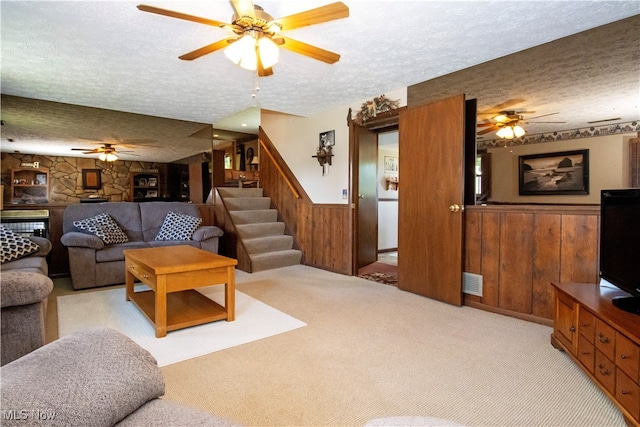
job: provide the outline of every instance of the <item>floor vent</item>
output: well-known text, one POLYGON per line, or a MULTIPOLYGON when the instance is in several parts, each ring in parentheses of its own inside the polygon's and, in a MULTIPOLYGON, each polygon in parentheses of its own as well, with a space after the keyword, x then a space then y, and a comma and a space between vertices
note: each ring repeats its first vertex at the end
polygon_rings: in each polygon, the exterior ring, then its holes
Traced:
POLYGON ((463 275, 463 292, 467 294, 475 295, 481 297, 483 296, 483 279, 482 275, 464 272, 463 275))

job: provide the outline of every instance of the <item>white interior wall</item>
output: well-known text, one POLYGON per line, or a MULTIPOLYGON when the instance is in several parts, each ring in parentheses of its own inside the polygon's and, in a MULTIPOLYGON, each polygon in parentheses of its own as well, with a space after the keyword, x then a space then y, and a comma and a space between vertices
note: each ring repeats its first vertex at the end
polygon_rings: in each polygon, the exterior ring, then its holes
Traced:
MULTIPOLYGON (((349 188, 349 130, 347 124, 347 115, 350 107, 355 117, 365 99, 348 106, 333 108, 313 116, 303 117, 261 110, 261 126, 269 137, 306 192, 314 203, 333 204, 348 204, 348 198, 343 200, 343 190, 349 188), (335 145, 333 149, 334 157, 326 175, 322 176, 322 169, 314 157, 319 143, 319 133, 335 130, 335 145)), ((406 105, 407 93, 406 87, 385 93, 388 98, 394 100, 399 99, 401 106, 406 105)), ((374 94, 370 99, 381 94, 374 94)))

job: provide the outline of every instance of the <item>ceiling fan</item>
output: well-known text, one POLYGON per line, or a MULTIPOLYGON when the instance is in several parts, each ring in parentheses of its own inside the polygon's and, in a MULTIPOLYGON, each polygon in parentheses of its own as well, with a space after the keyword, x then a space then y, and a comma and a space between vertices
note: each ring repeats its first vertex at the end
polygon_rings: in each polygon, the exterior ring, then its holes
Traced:
POLYGON ((113 144, 105 143, 101 146, 93 149, 83 148, 73 148, 70 150, 77 151, 81 151, 85 154, 98 154, 99 160, 104 161, 110 162, 114 161, 118 159, 118 154, 125 153, 132 156, 136 156, 136 154, 130 154, 134 151, 117 151, 113 144))
POLYGON ((331 64, 341 59, 339 54, 283 36, 280 32, 331 21, 349 16, 349 9, 343 2, 337 2, 277 19, 266 13, 262 7, 253 4, 252 0, 230 0, 236 13, 232 16, 230 24, 215 20, 191 15, 146 5, 138 5, 137 8, 142 11, 222 28, 231 31, 233 35, 180 56, 181 60, 193 60, 221 49, 230 60, 244 68, 257 71, 259 76, 268 76, 273 74, 272 66, 278 61, 279 47, 331 64))
POLYGON ((521 133, 521 135, 515 135, 518 137, 524 135, 524 130, 519 126, 523 124, 546 123, 566 123, 562 121, 530 121, 532 120, 557 114, 560 114, 558 112, 541 115, 525 119, 523 114, 534 114, 536 111, 527 111, 505 110, 504 111, 494 112, 484 112, 478 114, 492 114, 494 116, 484 122, 476 124, 478 128, 486 128, 476 133, 479 135, 483 135, 495 131, 499 132, 503 129, 508 127, 513 131, 519 128, 517 133, 521 133))

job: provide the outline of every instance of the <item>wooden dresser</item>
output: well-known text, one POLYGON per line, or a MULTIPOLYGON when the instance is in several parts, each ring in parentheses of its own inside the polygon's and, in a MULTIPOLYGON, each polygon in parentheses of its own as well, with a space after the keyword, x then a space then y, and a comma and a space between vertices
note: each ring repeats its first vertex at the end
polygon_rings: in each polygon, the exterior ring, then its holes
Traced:
POLYGON ((554 328, 550 341, 554 347, 565 351, 573 360, 617 406, 621 411, 628 425, 640 427, 640 316, 625 312, 614 306, 611 301, 613 297, 629 295, 613 287, 576 283, 552 283, 555 289, 556 306, 554 328))

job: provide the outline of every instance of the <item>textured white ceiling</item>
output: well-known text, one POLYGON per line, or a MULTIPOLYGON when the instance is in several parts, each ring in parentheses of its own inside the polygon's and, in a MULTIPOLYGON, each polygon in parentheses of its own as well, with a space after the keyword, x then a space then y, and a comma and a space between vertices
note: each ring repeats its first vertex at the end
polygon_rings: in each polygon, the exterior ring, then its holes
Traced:
MULTIPOLYGON (((142 12, 135 7, 140 2, 120 1, 20 1, 4 0, 0 2, 2 55, 1 87, 4 94, 209 124, 217 128, 242 131, 256 130, 259 108, 305 116, 373 97, 385 92, 421 82, 575 33, 638 14, 640 1, 408 1, 344 0, 350 9, 349 18, 291 31, 286 36, 339 53, 342 59, 332 66, 284 50, 272 76, 258 80, 260 89, 256 98, 251 96, 256 84, 255 75, 234 65, 220 51, 190 62, 179 60, 177 56, 226 37, 225 30, 142 12), (245 128, 238 126, 241 120, 250 125, 245 128)), ((146 4, 228 22, 234 11, 228 1, 161 1, 143 0, 146 4)), ((330 3, 322 0, 290 1, 266 0, 258 2, 268 13, 277 18, 330 3)), ((158 161, 170 161, 189 156, 187 147, 174 146, 144 152, 145 158, 158 161)), ((3 136, 2 151, 29 151, 25 145, 10 145, 3 136)), ((52 150, 54 142, 42 140, 52 150)), ((132 136, 118 134, 123 140, 132 136)))

